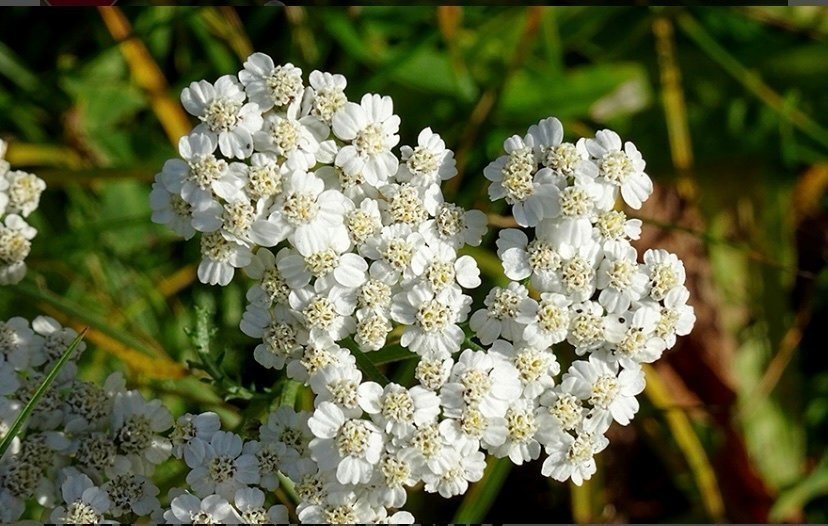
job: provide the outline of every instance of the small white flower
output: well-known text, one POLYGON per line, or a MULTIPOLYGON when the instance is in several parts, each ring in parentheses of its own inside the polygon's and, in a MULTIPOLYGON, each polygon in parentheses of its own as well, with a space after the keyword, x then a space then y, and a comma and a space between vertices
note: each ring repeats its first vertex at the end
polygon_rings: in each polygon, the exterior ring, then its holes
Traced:
POLYGON ((476 311, 470 318, 469 325, 484 345, 490 344, 499 338, 515 341, 520 340, 525 326, 518 321, 518 314, 531 300, 528 296, 528 289, 519 283, 511 282, 506 288, 494 287, 485 298, 484 304, 487 308, 476 311))
POLYGON ((250 484, 258 483, 259 479, 258 464, 256 457, 242 452, 243 447, 242 438, 232 432, 218 431, 212 435, 210 442, 196 441, 185 452, 184 458, 191 470, 186 479, 196 494, 203 497, 215 493, 224 498, 232 498, 237 490, 250 484))
POLYGON ((470 482, 475 482, 481 479, 486 466, 485 455, 476 448, 473 443, 467 443, 459 449, 448 448, 445 461, 446 466, 442 473, 437 474, 431 473, 424 473, 425 491, 431 493, 439 493, 443 498, 448 498, 465 493, 470 482))
POLYGON ((375 351, 384 347, 387 339, 388 334, 392 331, 393 327, 391 321, 386 313, 372 308, 357 309, 356 316, 356 326, 354 339, 362 351, 375 351))
POLYGON ((146 401, 137 390, 115 394, 111 422, 112 436, 119 455, 125 457, 136 474, 151 474, 154 467, 170 457, 172 448, 171 441, 160 435, 173 425, 172 418, 167 408, 157 399, 146 401))
POLYGON ((416 227, 435 213, 437 208, 442 201, 441 191, 438 185, 434 184, 424 187, 415 186, 410 183, 405 182, 385 185, 379 190, 384 199, 381 203, 381 209, 385 219, 384 224, 404 223, 416 227))
POLYGON ((37 233, 36 229, 28 225, 23 218, 18 215, 12 214, 6 216, 3 223, 0 223, 0 285, 15 284, 22 280, 26 272, 25 260, 31 249, 31 241, 37 233))
POLYGON ((517 229, 505 229, 500 232, 497 242, 497 254, 501 260, 506 277, 515 281, 519 281, 529 278, 533 288, 542 291, 552 291, 558 281, 558 277, 556 273, 560 268, 563 260, 557 244, 549 229, 537 229, 535 239, 530 241, 525 233, 517 229))
POLYGON ((447 148, 440 135, 432 132, 431 128, 425 128, 418 134, 418 143, 416 147, 402 146, 400 150, 402 163, 396 176, 399 181, 404 182, 409 181, 416 185, 425 186, 453 178, 457 173, 456 165, 453 152, 447 148))
POLYGON ((657 305, 641 303, 632 307, 636 310, 624 312, 620 315, 608 316, 605 323, 607 347, 610 351, 607 356, 611 361, 618 361, 624 368, 633 368, 642 363, 651 363, 660 357, 665 347, 665 341, 656 334, 656 329, 660 320, 660 311, 657 305))
POLYGON ((299 108, 298 104, 294 103, 289 106, 285 114, 272 114, 265 117, 262 130, 254 133, 253 137, 256 150, 264 152, 272 152, 284 159, 287 167, 294 170, 309 170, 316 164, 321 142, 329 135, 329 128, 321 121, 313 116, 300 117, 297 113, 299 108))
POLYGON ((557 118, 550 117, 540 121, 528 129, 528 134, 533 137, 535 155, 542 165, 555 171, 557 174, 571 179, 575 174, 576 168, 581 161, 589 157, 585 148, 576 145, 571 143, 562 142, 564 134, 562 125, 557 118))
POLYGON ((560 216, 554 219, 546 219, 538 226, 538 230, 548 230, 558 243, 565 243, 576 246, 586 243, 590 240, 592 233, 592 223, 590 219, 595 216, 603 191, 600 185, 590 178, 578 175, 574 181, 574 185, 567 186, 561 189, 558 196, 559 202, 560 216))
POLYGON ((311 341, 323 338, 328 338, 338 341, 353 333, 355 325, 352 315, 355 308, 355 303, 352 296, 345 294, 341 289, 334 287, 325 292, 318 293, 308 288, 297 289, 290 292, 289 303, 295 314, 309 332, 311 341))
POLYGON ((443 243, 432 245, 425 245, 412 257, 411 266, 413 274, 429 285, 436 293, 445 288, 458 285, 468 289, 478 287, 481 283, 480 272, 475 259, 467 255, 457 257, 457 253, 450 245, 443 243))
POLYGON ((344 289, 357 289, 367 280, 368 263, 359 255, 348 252, 351 246, 349 239, 340 229, 332 233, 327 232, 321 236, 298 236, 293 243, 297 251, 280 260, 277 267, 291 289, 303 288, 314 279, 316 290, 323 290, 336 285, 344 289))
POLYGON ((347 80, 343 75, 324 72, 315 70, 310 73, 309 77, 310 91, 312 95, 310 113, 317 116, 326 123, 330 123, 335 113, 345 105, 347 98, 344 92, 347 85, 347 80))
POLYGON ((63 502, 67 505, 57 507, 50 516, 50 520, 55 523, 84 524, 96 524, 104 521, 104 516, 110 509, 111 503, 106 491, 96 486, 89 477, 74 470, 67 472, 67 476, 61 487, 63 502))
POLYGON ((256 201, 264 199, 268 204, 272 203, 272 199, 281 194, 283 189, 282 182, 292 170, 284 163, 280 163, 277 156, 271 153, 254 153, 250 159, 250 166, 244 165, 246 171, 245 178, 247 182, 244 191, 252 200, 256 201))
POLYGON ((7 183, 2 191, 8 199, 5 208, 5 214, 16 214, 26 217, 39 207, 40 196, 46 187, 46 183, 41 179, 35 175, 21 171, 8 171, 3 174, 0 174, 0 178, 5 179, 7 183))
POLYGON ((330 230, 342 226, 347 200, 340 192, 333 190, 325 190, 324 182, 315 175, 298 170, 293 172, 285 179, 283 194, 271 210, 269 221, 278 227, 280 234, 278 238, 293 241, 298 237, 323 237, 330 234, 330 230))
POLYGON ((513 215, 519 226, 534 227, 545 218, 557 216, 560 211, 558 207, 558 196, 559 190, 555 183, 555 176, 551 169, 545 168, 538 170, 533 151, 533 138, 529 134, 524 140, 515 134, 504 142, 504 148, 507 154, 490 163, 484 170, 484 176, 493 183, 489 187, 489 196, 493 201, 505 198, 507 203, 512 206, 513 215))
POLYGON ((453 367, 449 380, 441 389, 440 396, 445 415, 454 418, 461 418, 465 407, 478 408, 485 417, 504 416, 509 406, 519 397, 522 390, 518 371, 505 360, 496 359, 488 353, 466 349, 453 367))
POLYGON ((643 269, 649 278, 649 293, 652 300, 661 301, 674 289, 683 286, 685 281, 685 270, 683 262, 674 254, 672 254, 662 249, 648 249, 644 255, 644 264, 643 269))
MULTIPOLYGON (((31 356, 31 364, 36 365, 51 364, 58 360, 61 356, 71 344, 78 334, 75 330, 69 327, 64 327, 56 320, 48 316, 38 316, 32 322, 32 328, 34 332, 42 337, 40 346, 35 347, 35 351, 31 356)), ((86 344, 82 341, 75 349, 75 357, 80 355, 86 348, 86 344)), ((59 376, 58 380, 67 380, 68 378, 59 376)))
POLYGON ((160 505, 157 496, 160 490, 145 476, 124 472, 115 476, 105 483, 102 488, 107 494, 111 502, 110 514, 115 517, 124 517, 132 513, 139 517, 149 517, 160 511, 160 505))
POLYGON ((100 428, 112 410, 112 401, 103 388, 95 383, 74 379, 71 383, 71 389, 64 397, 65 431, 73 433, 81 433, 100 428))
POLYGON ((519 309, 517 320, 524 325, 523 338, 529 345, 538 349, 545 349, 566 339, 569 328, 570 316, 569 306, 571 302, 566 296, 560 294, 541 292, 540 302, 531 299, 527 302, 523 302, 519 309))
POLYGON ((201 247, 202 259, 198 267, 198 276, 200 281, 207 284, 225 286, 232 280, 236 268, 243 268, 250 264, 253 254, 247 246, 231 239, 221 232, 212 232, 201 235, 201 247))
POLYGON ((549 456, 543 463, 541 471, 544 476, 550 477, 560 482, 564 482, 570 479, 579 486, 586 480, 590 479, 597 469, 594 456, 607 447, 609 441, 602 435, 593 435, 586 432, 578 432, 575 436, 563 432, 555 435, 546 446, 545 450, 549 456))
POLYGON ((383 387, 374 382, 366 382, 358 387, 358 399, 359 405, 381 429, 393 436, 399 438, 405 437, 414 431, 414 425, 421 426, 435 422, 440 411, 440 401, 436 394, 420 386, 416 386, 409 389, 393 383, 383 387))
POLYGON ((337 479, 341 484, 360 484, 369 482, 382 453, 384 440, 381 431, 371 422, 354 418, 348 419, 339 407, 330 402, 322 402, 316 409, 307 424, 316 437, 309 444, 314 459, 318 462, 320 470, 335 470, 337 479))
POLYGON ((286 371, 289 378, 302 382, 306 382, 325 366, 331 364, 342 367, 354 365, 355 361, 353 354, 349 351, 336 345, 329 336, 323 335, 307 343, 303 348, 302 355, 291 360, 287 364, 286 371))
POLYGON ((443 386, 450 376, 454 361, 450 358, 436 358, 422 357, 417 364, 415 371, 415 377, 420 384, 425 388, 436 392, 443 386))
POLYGON ((187 524, 237 524, 242 522, 240 515, 229 503, 226 499, 218 495, 209 495, 201 499, 188 493, 184 493, 174 498, 170 504, 170 510, 165 511, 163 515, 164 521, 168 523, 187 524))
MULTIPOLYGON (((245 275, 258 282, 247 291, 246 298, 252 305, 266 308, 273 306, 287 306, 290 289, 278 268, 279 262, 290 254, 290 250, 286 248, 281 249, 275 256, 269 249, 259 248, 251 259, 250 263, 244 267, 245 275)), ((242 329, 245 334, 251 335, 242 324, 242 329)))
POLYGON ((161 181, 161 175, 157 174, 150 193, 150 204, 152 211, 151 220, 155 223, 165 225, 186 240, 191 239, 196 232, 192 225, 193 211, 192 206, 183 199, 178 192, 170 192, 161 181))
POLYGON ((400 341, 401 345, 420 355, 444 358, 459 350, 465 337, 463 331, 457 324, 465 320, 468 314, 471 298, 460 293, 457 288, 446 288, 435 295, 426 285, 416 285, 410 289, 399 293, 394 296, 391 312, 393 319, 406 326, 400 341))
POLYGON ((164 165, 158 179, 168 191, 180 194, 184 201, 197 208, 204 206, 215 196, 226 199, 235 196, 245 185, 243 164, 239 163, 231 163, 215 157, 214 152, 216 146, 215 139, 208 135, 195 132, 181 138, 178 145, 179 153, 182 159, 170 159, 164 165))
POLYGON ((502 445, 492 448, 491 452, 498 458, 508 457, 514 464, 519 465, 538 458, 542 449, 535 437, 538 429, 536 418, 536 402, 532 399, 521 398, 513 403, 507 410, 504 416, 507 431, 505 439, 502 445))
POLYGON ((177 458, 182 458, 187 450, 189 450, 194 441, 200 441, 208 443, 216 432, 220 430, 221 425, 218 414, 212 412, 206 412, 195 415, 187 413, 179 417, 174 424, 170 437, 172 444, 172 454, 177 458))
POLYGON ((422 235, 413 231, 409 225, 403 224, 394 224, 396 225, 385 226, 379 236, 375 236, 369 239, 363 251, 365 256, 377 261, 377 268, 378 276, 383 280, 386 276, 390 279, 396 280, 402 277, 406 279, 412 277, 411 262, 416 253, 425 243, 422 235))
POLYGON ((506 441, 507 434, 506 419, 502 416, 486 416, 476 407, 468 406, 463 409, 459 418, 445 418, 439 424, 440 431, 450 444, 462 444, 470 442, 478 448, 482 446, 488 449, 495 448, 502 445, 506 441))
POLYGON ((363 497, 358 498, 353 491, 344 489, 338 491, 328 491, 324 496, 320 496, 317 503, 304 506, 300 503, 297 507, 297 511, 300 522, 308 524, 356 524, 373 523, 379 511, 373 508, 363 497))
POLYGON ((591 298, 596 289, 596 271, 602 255, 602 248, 596 243, 591 241, 576 247, 566 244, 559 246, 558 253, 561 258, 559 267, 552 282, 552 291, 560 293, 576 302, 586 301, 591 298))
MULTIPOLYGON (((428 474, 439 474, 444 473, 450 464, 453 446, 445 434, 435 422, 420 426, 415 426, 415 431, 409 435, 401 444, 400 455, 405 457, 410 464, 416 478, 421 479, 428 474)), ((477 446, 472 440, 471 445, 477 446)))
POLYGON ((282 505, 275 505, 265 509, 265 494, 259 488, 240 488, 235 495, 234 501, 235 507, 238 511, 241 518, 241 523, 248 524, 282 524, 289 523, 288 511, 286 507, 282 505))
POLYGON ((251 305, 245 311, 242 321, 241 328, 244 333, 254 338, 261 338, 262 342, 254 350, 254 359, 265 368, 282 369, 289 360, 294 359, 301 355, 303 342, 307 342, 308 332, 294 318, 278 312, 274 313, 263 308, 251 305))
POLYGON ((582 400, 588 401, 592 408, 586 416, 583 428, 590 432, 604 433, 613 420, 622 425, 627 425, 640 407, 635 397, 643 391, 645 383, 643 373, 640 368, 624 369, 619 372, 617 363, 609 362, 592 355, 588 361, 576 360, 562 379, 561 387, 564 392, 568 392, 582 400))
POLYGON ((638 300, 644 295, 648 282, 648 276, 636 262, 637 252, 633 246, 618 243, 611 246, 604 254, 604 258, 599 267, 596 278, 596 285, 601 291, 597 301, 610 313, 620 313, 625 311, 630 307, 631 303, 638 300))
POLYGON ((347 417, 352 418, 362 414, 358 397, 358 389, 362 381, 362 372, 356 367, 345 367, 329 365, 319 370, 319 372, 310 379, 310 386, 315 395, 314 403, 317 407, 323 402, 331 402, 337 405, 347 417))
POLYGON ((194 133, 202 133, 217 141, 221 153, 228 158, 236 157, 242 159, 249 157, 253 151, 253 133, 262 128, 261 108, 255 103, 244 103, 246 97, 241 85, 235 76, 225 75, 212 84, 204 80, 192 83, 182 91, 181 101, 185 109, 191 114, 203 121, 194 129, 194 133))
POLYGON ((289 63, 275 67, 272 58, 263 53, 254 53, 248 57, 244 64, 244 69, 239 72, 238 76, 250 100, 259 105, 262 111, 267 111, 274 107, 284 107, 294 101, 300 100, 303 92, 302 70, 289 63))
POLYGON ((599 349, 606 343, 605 312, 602 306, 596 302, 588 301, 574 304, 570 307, 570 322, 567 340, 575 349, 576 354, 580 356, 587 352, 599 349))
POLYGON ((696 319, 693 307, 686 304, 689 298, 689 290, 684 286, 672 288, 664 297, 663 305, 660 309, 660 316, 655 329, 655 334, 664 341, 667 349, 672 348, 675 344, 677 335, 681 336, 689 334, 692 329, 696 319))
POLYGON ((349 237, 360 253, 362 253, 363 245, 371 238, 380 233, 383 227, 382 219, 377 200, 369 198, 365 198, 360 202, 359 207, 354 207, 352 203, 346 202, 346 211, 344 217, 344 223, 348 231, 349 237))
POLYGON ((560 372, 560 366, 554 353, 544 347, 527 346, 523 344, 513 345, 502 340, 497 340, 492 345, 490 350, 493 356, 502 358, 512 365, 517 369, 522 386, 522 396, 527 399, 534 399, 555 385, 554 377, 560 372))
POLYGON ((408 498, 404 486, 413 487, 418 481, 414 473, 412 458, 415 453, 411 448, 392 453, 386 452, 382 457, 371 484, 367 489, 367 499, 372 505, 386 507, 398 508, 403 506, 408 498))
POLYGON ((43 343, 43 339, 30 328, 28 321, 21 317, 13 317, 5 321, 0 321, 0 353, 2 353, 6 361, 12 365, 15 369, 21 370, 28 367, 32 356, 36 351, 40 349, 43 343))
MULTIPOLYGON (((286 455, 298 458, 307 456, 309 443, 313 436, 308 424, 311 413, 305 411, 297 412, 291 407, 282 405, 268 415, 266 422, 259 428, 260 438, 263 443, 274 443, 284 445, 287 451, 286 455)), ((294 479, 299 477, 290 477, 294 479)))
POLYGON ((537 419, 538 429, 536 437, 541 444, 546 445, 559 440, 559 435, 581 428, 586 414, 582 400, 558 386, 540 396, 540 406, 537 413, 537 419))
POLYGON ((452 203, 443 202, 437 206, 434 218, 426 221, 420 226, 419 231, 431 246, 441 242, 446 243, 457 250, 464 245, 479 246, 487 228, 487 219, 485 214, 478 210, 465 210, 461 207, 452 203))
POLYGON ((644 171, 646 164, 633 143, 628 141, 623 144, 618 134, 610 130, 601 130, 596 133, 595 139, 586 139, 585 145, 588 152, 595 160, 596 164, 582 163, 578 167, 585 167, 597 166, 597 170, 593 168, 585 171, 585 175, 589 176, 594 175, 596 171, 599 179, 620 189, 621 196, 626 204, 635 209, 639 209, 653 191, 652 181, 644 171))
POLYGON ((393 103, 390 97, 383 97, 379 95, 365 94, 359 104, 348 102, 332 116, 332 128, 335 135, 342 140, 351 142, 341 148, 336 156, 335 164, 348 174, 360 174, 368 184, 379 186, 397 172, 399 161, 391 150, 399 141, 398 133, 400 122, 399 116, 393 114, 393 103))
POLYGON ((608 210, 598 214, 593 220, 593 236, 598 239, 603 246, 605 250, 609 250, 609 246, 613 244, 626 242, 639 239, 641 232, 642 221, 638 219, 627 219, 625 212, 618 210, 608 210))

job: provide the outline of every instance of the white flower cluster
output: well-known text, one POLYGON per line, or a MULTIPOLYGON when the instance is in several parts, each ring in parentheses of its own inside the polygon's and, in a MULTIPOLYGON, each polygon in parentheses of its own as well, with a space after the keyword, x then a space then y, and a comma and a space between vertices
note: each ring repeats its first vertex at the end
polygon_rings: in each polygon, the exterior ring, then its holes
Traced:
MULTIPOLYGON (((262 426, 263 440, 243 442, 239 435, 221 430, 216 413, 185 414, 174 423, 170 413, 159 400, 147 400, 136 390, 127 390, 122 376, 116 372, 107 379, 102 387, 76 377, 77 365, 70 359, 30 415, 22 432, 14 438, 11 448, 0 461, 0 523, 15 523, 33 502, 47 509, 43 517, 54 523, 134 522, 139 519, 175 523, 236 523, 259 524, 288 522, 287 509, 281 505, 265 506, 266 492, 277 488, 276 467, 283 457, 299 456, 293 448, 301 428, 288 429, 288 423, 299 424, 298 415, 284 408, 277 412, 282 427, 262 426), (190 470, 186 478, 190 491, 174 490, 160 498, 172 498, 169 509, 160 508, 159 489, 152 479, 157 467, 172 457, 184 461, 190 470), (282 436, 291 446, 278 443, 282 436)), ((40 316, 30 324, 19 316, 0 323, 0 435, 5 437, 23 407, 77 334, 51 318, 40 316)), ((74 353, 80 354, 86 347, 82 343, 74 353)))
MULTIPOLYGON (((148 517, 159 510, 158 490, 149 479, 154 467, 170 455, 170 442, 159 435, 173 424, 169 412, 157 401, 148 402, 136 391, 127 391, 120 374, 112 374, 102 387, 76 377, 77 367, 73 361, 68 361, 27 419, 24 431, 15 437, 11 447, 0 463, 0 522, 9 523, 19 519, 29 501, 53 509, 49 519, 54 522, 90 523, 100 521, 104 514, 118 518, 148 517)), ((0 432, 5 437, 19 413, 77 335, 73 329, 63 327, 54 319, 42 316, 30 323, 19 317, 0 322, 0 432)), ((81 342, 73 358, 86 348, 81 342)))
POLYGON ((14 284, 22 280, 26 272, 25 258, 29 255, 32 240, 37 233, 36 229, 28 224, 24 219, 38 207, 41 193, 46 187, 45 182, 33 174, 11 169, 5 158, 7 143, 0 138, 0 285, 14 284))
MULTIPOLYGON (((623 143, 615 132, 601 129, 593 139, 580 139, 576 144, 563 142, 563 128, 558 120, 550 117, 530 127, 525 137, 514 136, 504 141, 505 154, 485 168, 484 176, 492 182, 488 192, 493 201, 504 197, 511 206, 518 224, 530 230, 504 229, 497 240, 498 254, 511 284, 491 291, 485 301, 486 308, 473 313, 469 324, 483 344, 491 344, 490 354, 502 355, 518 374, 518 394, 506 399, 507 439, 497 455, 508 454, 515 463, 538 458, 542 445, 548 455, 541 468, 544 475, 563 481, 571 478, 578 485, 596 470, 593 455, 608 445, 604 433, 613 421, 626 426, 640 407, 635 397, 645 388, 644 375, 639 364, 653 362, 676 343, 676 336, 689 334, 695 321, 686 286, 684 264, 674 255, 662 250, 647 250, 640 264, 636 249, 629 243, 640 236, 641 220, 630 219, 614 206, 619 195, 628 206, 638 209, 653 191, 642 157, 631 142, 623 143), (553 351, 566 343, 578 356, 558 382, 553 379, 560 369, 553 351)), ((507 380, 491 381, 491 386, 513 384, 514 371, 507 380)))
POLYGON ((347 100, 345 77, 314 71, 305 87, 300 70, 291 64, 276 66, 268 56, 256 52, 237 75, 192 83, 182 94, 182 104, 202 122, 178 146, 182 159, 169 160, 156 178, 151 197, 154 219, 188 238, 201 231, 202 261, 197 275, 205 283, 227 285, 240 267, 255 283, 249 290, 241 331, 261 341, 253 353, 256 361, 310 387, 315 396, 313 413, 299 413, 283 408, 271 414, 256 443, 214 435, 226 461, 216 464, 203 445, 185 453, 195 493, 174 516, 182 521, 208 509, 228 511, 233 492, 256 481, 266 490, 278 471, 295 483, 300 521, 321 523, 413 522, 413 516, 399 510, 415 484, 449 499, 482 477, 487 453, 522 465, 546 452, 543 475, 580 484, 595 471, 594 455, 608 445, 604 433, 614 420, 625 426, 635 415, 645 378, 639 364, 653 362, 695 323, 681 261, 662 250, 648 250, 641 265, 629 240, 638 239, 641 224, 613 207, 619 195, 637 209, 653 190, 639 151, 607 129, 574 144, 564 142, 560 121, 547 119, 505 142, 506 153, 485 169, 491 199, 506 198, 521 229, 502 230, 496 246, 510 284, 490 290, 483 307, 470 316, 472 299, 466 292, 482 283, 475 259, 457 254, 464 245, 478 245, 485 230, 485 215, 445 202, 439 184, 455 175, 454 155, 431 129, 422 130, 414 146, 401 146, 399 157, 393 152, 400 123, 389 98, 368 93, 358 103, 347 100), (416 354, 416 386, 366 381, 355 357, 397 344, 416 354), (572 347, 578 357, 560 379, 559 351, 572 347))

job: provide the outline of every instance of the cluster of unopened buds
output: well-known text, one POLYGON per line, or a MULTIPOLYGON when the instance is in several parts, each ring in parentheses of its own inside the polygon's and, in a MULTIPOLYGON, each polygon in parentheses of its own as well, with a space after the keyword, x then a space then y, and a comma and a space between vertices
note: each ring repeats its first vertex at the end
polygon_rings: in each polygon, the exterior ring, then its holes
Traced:
POLYGON ((33 174, 11 169, 5 158, 7 143, 0 138, 0 285, 14 284, 22 280, 26 272, 25 260, 31 250, 31 241, 37 233, 36 229, 27 223, 25 219, 38 207, 41 193, 45 188, 45 182, 33 174))
MULTIPOLYGON (((273 490, 285 483, 298 500, 297 519, 314 523, 412 523, 415 517, 402 509, 413 487, 448 498, 465 493, 485 472, 487 455, 522 464, 542 457, 543 475, 580 484, 596 471, 594 456, 607 446, 606 432, 614 421, 626 426, 635 415, 645 382, 641 364, 655 361, 695 324, 681 260, 663 250, 647 250, 641 263, 631 242, 639 238, 642 223, 617 208, 619 199, 636 210, 653 190, 636 147, 608 129, 574 143, 564 142, 561 122, 551 117, 504 141, 505 153, 485 169, 491 201, 505 199, 519 228, 501 229, 495 245, 509 284, 492 288, 477 309, 469 292, 482 284, 477 261, 463 250, 480 244, 486 231, 486 215, 445 201, 439 185, 457 174, 454 156, 438 134, 427 128, 397 154, 399 123, 391 98, 369 93, 356 102, 347 99, 345 77, 313 70, 306 87, 300 69, 256 52, 238 74, 193 83, 182 92, 182 105, 201 122, 179 144, 180 159, 169 160, 156 178, 150 198, 154 218, 188 240, 199 232, 202 258, 197 274, 203 283, 226 286, 240 268, 252 281, 240 330, 259 341, 252 356, 278 378, 307 385, 314 395, 313 411, 297 411, 289 404, 274 409, 252 439, 221 430, 216 414, 184 415, 175 423, 159 401, 148 402, 113 376, 102 389, 84 382, 54 397, 55 416, 39 429, 33 421, 21 445, 40 433, 39 449, 70 460, 38 463, 42 480, 58 480, 62 493, 53 488, 48 496, 58 503, 51 520, 77 522, 143 517, 171 522, 285 522, 288 510, 275 504, 273 490), (187 486, 160 497, 151 479, 154 467, 172 454, 187 463, 187 486), (388 381, 373 364, 373 357, 392 352, 395 358, 414 361, 406 385, 388 381), (60 468, 58 479, 44 474, 60 468)), ((27 341, 36 350, 45 330, 59 330, 53 321, 36 320, 33 328, 14 318, 0 334, 0 347, 11 362, 12 342, 27 341)), ((0 501, 24 497, 8 487, 8 469, 2 469, 6 489, 0 501)), ((10 378, 23 369, 9 366, 10 378)))

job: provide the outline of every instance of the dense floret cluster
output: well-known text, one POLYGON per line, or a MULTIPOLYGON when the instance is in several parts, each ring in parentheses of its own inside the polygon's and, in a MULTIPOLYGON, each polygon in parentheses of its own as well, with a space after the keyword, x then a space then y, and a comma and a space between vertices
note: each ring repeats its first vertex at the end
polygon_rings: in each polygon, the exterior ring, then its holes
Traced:
POLYGON ((0 285, 14 284, 22 280, 26 272, 25 260, 31 249, 31 241, 37 233, 36 229, 27 223, 25 219, 38 207, 41 193, 45 188, 45 181, 32 174, 17 170, 12 170, 5 158, 7 143, 0 138, 0 285))
MULTIPOLYGON (((309 523, 413 523, 414 517, 402 509, 413 486, 450 499, 483 477, 487 457, 506 458, 518 465, 541 458, 544 476, 580 484, 596 471, 595 456, 608 445, 605 433, 614 422, 626 426, 637 413, 645 379, 641 364, 652 363, 695 323, 681 260, 664 250, 648 249, 640 262, 632 242, 640 237, 641 221, 626 217, 618 202, 637 210, 653 191, 640 152, 609 129, 570 144, 558 119, 547 118, 504 142, 505 153, 485 168, 491 201, 505 200, 518 227, 500 230, 495 246, 508 282, 484 292, 482 305, 474 307, 470 292, 482 283, 476 260, 463 251, 480 244, 486 231, 486 215, 445 201, 440 185, 457 174, 453 153, 437 133, 426 127, 411 145, 398 146, 400 120, 389 97, 373 94, 349 101, 344 76, 312 71, 306 84, 300 69, 256 52, 238 74, 190 84, 181 95, 182 104, 200 122, 179 144, 179 158, 168 161, 155 180, 150 198, 154 219, 187 239, 199 234, 202 259, 197 274, 203 283, 225 286, 241 271, 251 280, 240 330, 257 341, 252 357, 261 365, 313 392, 313 408, 298 412, 289 404, 274 408, 251 437, 222 429, 216 413, 186 414, 176 420, 161 403, 126 389, 121 377, 113 374, 102 387, 75 378, 73 365, 63 370, 0 465, 1 520, 16 521, 30 498, 49 508, 52 522, 151 521, 182 523, 286 523, 288 508, 276 503, 273 490, 285 485, 296 498, 296 518, 309 523), (161 495, 152 478, 157 466, 169 459, 186 465, 186 486, 161 495), (388 358, 412 360, 413 380, 408 386, 389 381, 372 364, 388 358)), ((0 324, 0 426, 4 431, 75 333, 42 316, 31 324, 17 317, 0 324)), ((25 215, 32 210, 32 198, 0 200, 0 211, 25 215)), ((13 194, 0 185, 0 198, 13 194)))

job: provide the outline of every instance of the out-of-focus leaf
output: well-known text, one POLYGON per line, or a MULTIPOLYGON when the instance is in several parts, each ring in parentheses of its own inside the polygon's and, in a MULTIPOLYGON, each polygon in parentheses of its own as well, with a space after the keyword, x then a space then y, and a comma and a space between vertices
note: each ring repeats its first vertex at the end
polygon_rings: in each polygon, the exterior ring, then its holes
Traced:
POLYGON ((392 66, 391 78, 407 87, 418 88, 433 93, 459 98, 465 101, 472 101, 477 94, 477 89, 469 74, 461 74, 458 78, 458 73, 453 69, 447 56, 430 47, 423 47, 397 65, 392 66))
MULTIPOLYGON (((540 116, 556 115, 560 118, 569 118, 589 114, 595 105, 603 98, 611 95, 624 85, 632 87, 635 103, 627 106, 633 111, 640 109, 644 100, 649 100, 649 95, 646 91, 646 72, 641 64, 616 62, 609 64, 598 64, 571 69, 561 77, 557 78, 549 76, 545 71, 526 68, 515 73, 505 87, 497 113, 510 121, 529 122, 538 120, 540 116)), ((616 117, 621 114, 617 111, 609 112, 604 110, 599 112, 604 116, 616 117)), ((630 96, 616 93, 615 98, 630 96)))
POLYGON ((753 386, 759 381, 771 354, 762 328, 755 326, 745 331, 743 344, 736 354, 734 369, 737 373, 744 389, 740 402, 743 414, 747 414, 750 418, 742 418, 742 426, 745 431, 745 441, 757 467, 762 474, 763 478, 778 488, 794 483, 801 475, 801 460, 804 454, 803 429, 789 412, 785 411, 773 398, 754 396, 753 386))
POLYGON ((771 510, 770 521, 780 522, 797 521, 796 517, 801 516, 802 508, 810 501, 817 497, 828 495, 828 456, 824 456, 809 475, 781 493, 778 499, 771 510))
POLYGON ((39 83, 37 76, 29 70, 15 53, 7 46, 0 41, 0 75, 4 76, 21 88, 28 91, 34 90, 38 87, 39 83))

